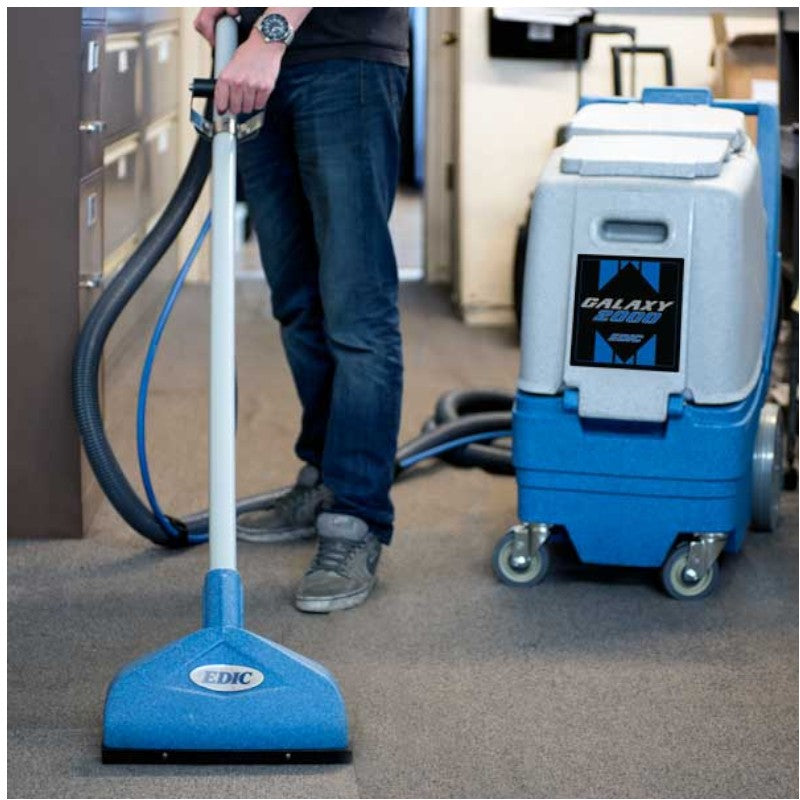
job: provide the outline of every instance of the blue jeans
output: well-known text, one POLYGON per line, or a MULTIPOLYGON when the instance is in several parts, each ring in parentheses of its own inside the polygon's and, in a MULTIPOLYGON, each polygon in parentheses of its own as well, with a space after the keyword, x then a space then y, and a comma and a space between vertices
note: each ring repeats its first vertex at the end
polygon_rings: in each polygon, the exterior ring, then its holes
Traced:
POLYGON ((408 70, 389 64, 351 59, 339 59, 287 66, 282 70, 266 110, 265 123, 259 137, 239 147, 239 167, 271 294, 273 314, 281 326, 282 340, 302 407, 301 431, 294 450, 300 459, 317 467, 335 499, 330 511, 359 517, 387 545, 392 535, 393 509, 389 494, 393 480, 402 391, 402 356, 397 303, 397 268, 388 226, 399 166, 399 123, 408 70))

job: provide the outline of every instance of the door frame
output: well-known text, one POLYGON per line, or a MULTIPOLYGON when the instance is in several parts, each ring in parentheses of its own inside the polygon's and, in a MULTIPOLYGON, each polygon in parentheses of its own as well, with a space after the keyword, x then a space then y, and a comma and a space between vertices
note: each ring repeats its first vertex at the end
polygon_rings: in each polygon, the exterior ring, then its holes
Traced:
POLYGON ((428 9, 427 32, 427 57, 428 61, 426 103, 424 218, 424 251, 427 282, 432 283, 455 284, 458 271, 458 207, 457 174, 459 100, 458 61, 458 44, 460 33, 460 8, 432 7, 428 9))

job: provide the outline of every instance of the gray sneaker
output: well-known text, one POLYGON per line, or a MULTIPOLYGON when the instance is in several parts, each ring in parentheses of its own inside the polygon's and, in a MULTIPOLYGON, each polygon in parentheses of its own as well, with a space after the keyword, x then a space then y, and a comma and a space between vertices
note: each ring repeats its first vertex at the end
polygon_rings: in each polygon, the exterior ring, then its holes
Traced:
POLYGON ((237 538, 246 541, 265 543, 273 543, 310 538, 316 534, 315 524, 317 515, 326 502, 330 500, 332 494, 320 481, 319 471, 311 465, 305 465, 300 471, 295 485, 288 493, 278 498, 270 508, 243 513, 237 517, 237 538))
POLYGON ((323 512, 317 519, 319 538, 318 552, 296 591, 295 604, 300 611, 323 613, 354 607, 366 600, 376 581, 376 570, 381 550, 381 544, 365 522, 353 516, 323 512))

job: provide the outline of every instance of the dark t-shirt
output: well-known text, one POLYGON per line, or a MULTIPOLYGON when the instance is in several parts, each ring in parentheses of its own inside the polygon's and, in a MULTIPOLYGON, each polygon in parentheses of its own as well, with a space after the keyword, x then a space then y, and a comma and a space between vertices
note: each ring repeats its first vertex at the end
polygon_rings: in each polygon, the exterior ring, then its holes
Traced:
MULTIPOLYGON (((294 40, 287 50, 283 60, 284 65, 327 59, 344 58, 357 58, 384 62, 408 67, 409 27, 408 8, 382 7, 375 8, 353 7, 347 8, 315 7, 309 13, 296 32, 294 40)), ((240 8, 242 33, 245 37, 250 31, 255 21, 263 12, 264 8, 240 8)))

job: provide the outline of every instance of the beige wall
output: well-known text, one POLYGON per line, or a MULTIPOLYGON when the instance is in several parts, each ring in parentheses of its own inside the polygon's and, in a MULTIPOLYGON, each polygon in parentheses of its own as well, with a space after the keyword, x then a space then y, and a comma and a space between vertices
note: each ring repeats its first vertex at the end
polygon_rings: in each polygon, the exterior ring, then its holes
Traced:
MULTIPOLYGON (((556 130, 574 111, 576 96, 575 69, 568 62, 520 61, 488 58, 487 8, 473 7, 461 9, 459 154, 458 159, 459 213, 459 250, 458 301, 467 322, 478 324, 500 324, 512 321, 512 266, 517 227, 523 218, 531 190, 553 146, 556 130)), ((607 13, 597 13, 596 22, 636 26, 638 44, 665 45, 672 47, 676 85, 703 86, 710 81, 709 57, 713 44, 711 21, 705 14, 607 13)), ((593 43, 591 58, 584 71, 584 94, 611 94, 611 44, 625 42, 619 37, 597 37, 593 43)), ((729 34, 776 30, 774 16, 731 16, 728 21, 729 34)), ((638 86, 663 83, 657 60, 642 60, 638 73, 638 86)))

